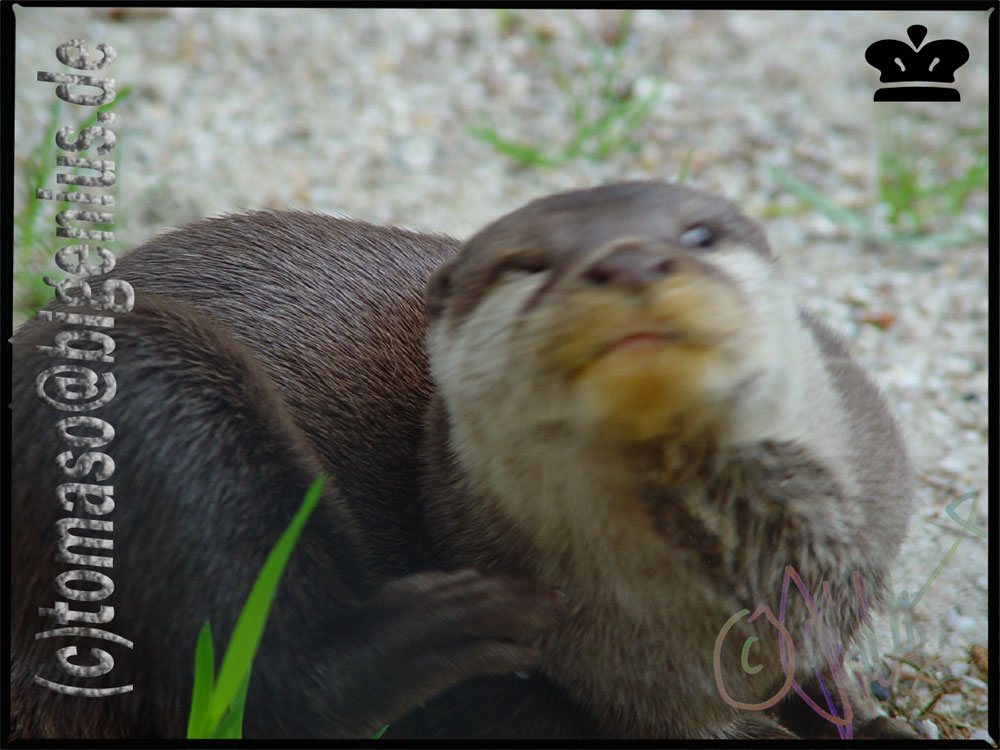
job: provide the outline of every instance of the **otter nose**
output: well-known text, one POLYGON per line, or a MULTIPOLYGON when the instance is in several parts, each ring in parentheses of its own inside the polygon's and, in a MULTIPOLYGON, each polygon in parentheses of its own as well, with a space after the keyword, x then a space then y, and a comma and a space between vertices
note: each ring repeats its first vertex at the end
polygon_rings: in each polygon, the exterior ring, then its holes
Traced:
POLYGON ((676 264, 676 257, 663 247, 651 249, 643 245, 630 243, 622 246, 595 262, 583 275, 587 280, 597 285, 610 285, 631 288, 645 286, 674 272, 676 264))

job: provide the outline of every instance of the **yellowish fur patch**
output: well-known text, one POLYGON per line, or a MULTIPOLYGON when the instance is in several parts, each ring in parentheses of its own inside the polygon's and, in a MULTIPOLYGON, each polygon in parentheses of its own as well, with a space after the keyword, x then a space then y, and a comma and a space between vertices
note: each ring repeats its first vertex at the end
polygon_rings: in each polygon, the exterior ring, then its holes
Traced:
POLYGON ((590 418, 599 422, 602 429, 621 434, 622 438, 644 440, 661 434, 682 435, 701 429, 715 414, 720 387, 728 383, 731 365, 721 344, 739 329, 740 312, 738 300, 720 279, 681 272, 651 286, 645 293, 630 299, 619 290, 595 290, 577 294, 561 313, 566 324, 555 326, 559 333, 548 357, 550 365, 570 373, 570 380, 590 418), (621 343, 626 337, 645 333, 654 334, 652 338, 621 343))
POLYGON ((578 389, 585 401, 600 419, 607 420, 610 426, 625 430, 633 439, 644 440, 665 432, 696 427, 682 418, 691 418, 691 405, 699 402, 703 376, 714 357, 710 350, 699 349, 668 341, 655 351, 613 351, 590 364, 580 375, 578 389))

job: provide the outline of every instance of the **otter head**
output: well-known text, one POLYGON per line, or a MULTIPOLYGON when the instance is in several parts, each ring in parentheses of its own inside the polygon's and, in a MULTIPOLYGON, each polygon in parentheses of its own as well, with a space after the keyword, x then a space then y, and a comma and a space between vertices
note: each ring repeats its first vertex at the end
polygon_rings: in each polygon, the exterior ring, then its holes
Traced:
POLYGON ((796 307, 761 230, 728 201, 691 189, 663 183, 627 183, 565 193, 537 200, 487 226, 468 241, 458 256, 438 269, 428 285, 429 361, 455 430, 466 440, 522 444, 527 437, 556 429, 595 445, 665 438, 683 440, 709 430, 721 440, 739 438, 741 420, 757 421, 781 398, 784 352, 789 332, 799 329, 796 307))
MULTIPOLYGON (((496 560, 564 589, 577 605, 570 637, 552 636, 542 644, 543 670, 611 723, 632 716, 626 736, 690 735, 733 719, 715 693, 710 656, 717 629, 740 604, 774 594, 769 587, 789 560, 820 559, 833 570, 843 545, 826 541, 795 547, 801 539, 849 540, 861 522, 842 497, 856 496, 850 430, 817 343, 760 229, 728 201, 687 188, 659 183, 629 183, 561 194, 535 201, 485 227, 431 277, 428 288, 428 355, 438 393, 431 407, 432 449, 445 442, 445 482, 429 494, 451 526, 447 542, 468 560, 496 560), (792 462, 752 452, 764 442, 785 444, 792 462), (482 526, 522 542, 481 543, 482 526), (457 515, 450 504, 473 498, 457 515), (794 481, 786 496, 775 487, 794 481), (678 687, 667 681, 685 675, 678 687)), ((801 649, 798 664, 818 664, 819 656, 801 649)), ((782 675, 770 672, 754 679, 765 687, 782 675)))

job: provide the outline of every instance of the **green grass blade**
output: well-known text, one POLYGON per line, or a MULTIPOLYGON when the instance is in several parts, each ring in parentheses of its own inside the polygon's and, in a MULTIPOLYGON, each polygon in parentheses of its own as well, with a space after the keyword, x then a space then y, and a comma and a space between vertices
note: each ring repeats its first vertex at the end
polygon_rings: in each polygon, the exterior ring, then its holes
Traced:
POLYGON ((210 626, 207 620, 201 628, 197 641, 195 650, 194 681, 187 733, 187 738, 204 738, 209 730, 208 723, 208 709, 210 696, 213 690, 214 674, 214 654, 210 626))
POLYGON ((386 724, 377 732, 373 735, 371 739, 380 739, 389 727, 389 724, 386 724))
POLYGON ((548 40, 536 34, 530 38, 548 69, 553 82, 557 88, 562 93, 571 118, 578 125, 586 120, 586 104, 583 96, 577 92, 571 76, 565 71, 554 53, 548 40))
POLYGON ((986 237, 972 234, 952 235, 935 235, 923 233, 906 233, 894 232, 889 234, 873 232, 870 224, 861 215, 837 205, 810 186, 777 167, 768 165, 768 170, 773 176, 802 201, 839 223, 852 225, 858 229, 861 240, 875 244, 908 244, 938 247, 961 246, 986 242, 986 237))
POLYGON ((594 155, 598 158, 604 158, 619 149, 627 145, 635 131, 648 116, 659 95, 659 84, 650 93, 641 99, 630 98, 616 106, 611 112, 612 119, 606 126, 602 125, 603 134, 598 147, 594 155))
POLYGON ((774 178, 784 185, 788 190, 804 201, 813 205, 819 211, 835 222, 852 225, 859 229, 864 236, 870 236, 872 233, 869 225, 865 218, 856 213, 844 208, 829 200, 814 188, 794 177, 790 174, 779 168, 769 165, 767 168, 774 178))
POLYGON ((554 166, 559 162, 547 156, 538 148, 505 140, 492 127, 486 126, 477 127, 472 125, 466 125, 466 130, 473 136, 489 144, 497 150, 522 164, 530 166, 554 166))
POLYGON ((623 47, 627 39, 631 36, 633 23, 634 13, 634 9, 627 9, 622 11, 619 20, 619 24, 615 40, 613 46, 619 49, 623 47))
POLYGON ((241 739, 245 701, 251 672, 248 670, 228 711, 211 734, 211 739, 241 739))
POLYGON ((688 177, 690 165, 694 152, 694 147, 690 147, 686 152, 681 162, 676 180, 678 185, 683 185, 686 181, 688 177))
POLYGON ((268 556, 253 586, 235 626, 224 656, 209 708, 211 724, 216 726, 236 697, 242 683, 247 677, 248 672, 259 645, 268 612, 286 563, 306 521, 320 499, 324 477, 320 475, 311 485, 299 510, 268 556))
POLYGON ((988 164, 984 162, 970 167, 964 175, 942 187, 940 191, 941 195, 947 200, 949 211, 954 214, 959 211, 969 194, 977 190, 988 192, 988 164))

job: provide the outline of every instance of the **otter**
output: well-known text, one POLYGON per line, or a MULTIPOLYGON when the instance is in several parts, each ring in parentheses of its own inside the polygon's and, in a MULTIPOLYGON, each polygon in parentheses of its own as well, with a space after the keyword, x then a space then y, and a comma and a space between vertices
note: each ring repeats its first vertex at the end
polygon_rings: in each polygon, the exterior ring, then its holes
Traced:
MULTIPOLYGON (((110 629, 131 641, 131 648, 97 641, 117 659, 109 674, 74 678, 59 670, 56 650, 71 640, 34 634, 68 623, 52 604, 65 566, 54 554, 62 481, 91 482, 100 472, 71 450, 76 471, 55 459, 66 448, 52 411, 36 395, 36 377, 54 361, 44 348, 72 324, 34 319, 18 329, 13 341, 12 620, 11 737, 183 737, 193 677, 193 648, 201 623, 210 620, 216 644, 225 642, 257 571, 318 472, 328 477, 321 503, 302 533, 274 602, 249 684, 244 737, 366 737, 388 722, 386 737, 757 738, 836 736, 835 723, 807 704, 832 692, 843 736, 915 736, 906 726, 880 716, 843 669, 843 655, 871 607, 881 603, 910 509, 910 468, 897 425, 876 388, 830 329, 798 306, 762 231, 727 200, 674 184, 642 182, 609 185, 541 198, 495 221, 466 242, 305 212, 262 211, 205 220, 155 238, 125 256, 105 278, 125 279, 137 292, 132 312, 113 316, 114 361, 103 366, 117 378, 116 397, 93 413, 114 426, 115 436, 102 450, 113 458, 113 541, 92 525, 90 546, 113 551, 113 587, 110 629), (133 684, 128 693, 99 698, 64 695, 37 685, 36 677, 73 685, 133 684), (781 592, 791 571, 820 602, 781 592), (740 669, 746 661, 748 642, 759 670, 740 669)), ((105 622, 95 605, 74 601, 71 624, 105 622)), ((77 515, 96 512, 77 494, 77 515)))

